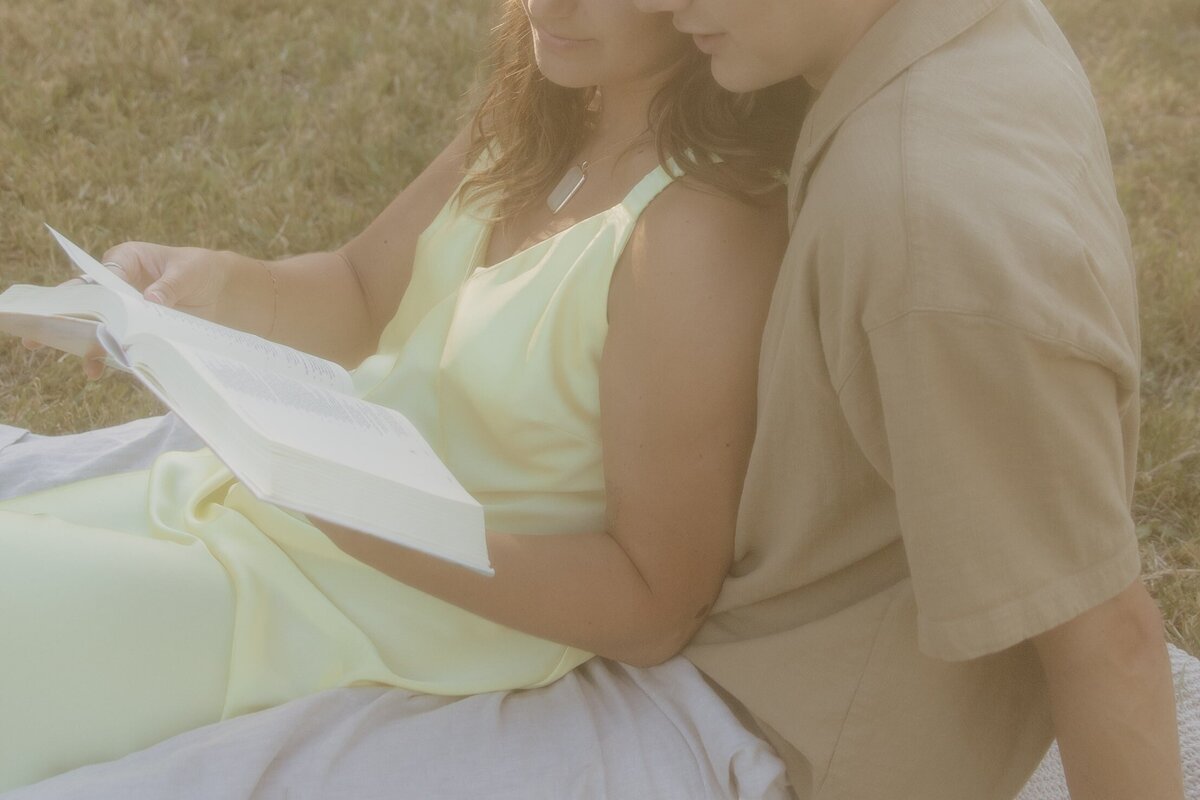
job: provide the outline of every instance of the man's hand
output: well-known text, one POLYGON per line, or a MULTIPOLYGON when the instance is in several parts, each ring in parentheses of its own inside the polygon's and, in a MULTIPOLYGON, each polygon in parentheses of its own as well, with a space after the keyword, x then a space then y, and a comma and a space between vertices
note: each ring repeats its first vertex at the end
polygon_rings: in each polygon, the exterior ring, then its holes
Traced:
POLYGON ((1159 610, 1139 580, 1116 597, 1033 639, 1047 678, 1054 724, 1068 784, 1073 800, 1110 799, 1115 800, 1182 800, 1183 794, 1173 682, 1159 610))

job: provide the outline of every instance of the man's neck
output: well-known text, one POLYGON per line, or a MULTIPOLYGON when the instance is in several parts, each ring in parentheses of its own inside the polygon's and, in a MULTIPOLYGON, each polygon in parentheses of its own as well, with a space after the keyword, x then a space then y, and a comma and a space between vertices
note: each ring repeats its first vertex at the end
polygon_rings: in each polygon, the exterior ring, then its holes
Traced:
POLYGON ((811 69, 805 72, 803 78, 818 92, 823 89, 836 69, 854 49, 869 30, 894 6, 902 0, 852 0, 845 2, 834 0, 831 16, 836 16, 836 24, 831 27, 831 45, 825 58, 811 69))

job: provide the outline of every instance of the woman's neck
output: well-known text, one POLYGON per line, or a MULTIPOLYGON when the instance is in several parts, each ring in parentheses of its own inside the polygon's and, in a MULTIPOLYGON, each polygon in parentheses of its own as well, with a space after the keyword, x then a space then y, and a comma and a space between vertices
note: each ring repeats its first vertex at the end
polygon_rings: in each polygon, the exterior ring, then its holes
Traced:
POLYGON ((649 129, 649 114, 651 103, 670 75, 671 70, 665 70, 642 78, 598 87, 600 101, 597 122, 587 148, 596 150, 618 146, 623 141, 631 141, 649 129))

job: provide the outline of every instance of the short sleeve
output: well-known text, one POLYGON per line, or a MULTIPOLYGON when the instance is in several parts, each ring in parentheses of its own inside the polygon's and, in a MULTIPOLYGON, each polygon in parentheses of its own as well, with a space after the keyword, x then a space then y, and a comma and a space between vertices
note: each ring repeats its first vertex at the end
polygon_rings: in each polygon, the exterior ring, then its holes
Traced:
POLYGON ((1138 577, 1140 564, 1130 507, 1137 432, 1136 359, 1131 356, 1130 376, 1068 342, 1049 339, 991 317, 944 311, 911 311, 869 332, 868 350, 841 389, 843 409, 869 457, 892 484, 917 602, 919 645, 926 654, 950 660, 966 659, 1001 650, 1067 621, 1118 593, 1138 577))

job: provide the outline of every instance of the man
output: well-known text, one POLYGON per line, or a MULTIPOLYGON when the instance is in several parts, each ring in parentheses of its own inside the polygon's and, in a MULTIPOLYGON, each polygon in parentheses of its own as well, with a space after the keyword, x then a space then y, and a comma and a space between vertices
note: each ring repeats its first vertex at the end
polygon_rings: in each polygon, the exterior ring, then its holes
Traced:
POLYGON ((764 337, 760 367, 759 430, 744 489, 734 566, 714 613, 686 653, 748 709, 784 757, 799 797, 985 800, 1014 797, 1056 734, 1073 798, 1180 798, 1182 794, 1171 677, 1158 611, 1138 579, 1139 556, 1130 513, 1138 419, 1138 328, 1130 251, 1100 124, 1082 68, 1039 0, 637 0, 642 10, 666 12, 712 56, 712 73, 727 89, 745 91, 802 75, 818 93, 803 126, 789 183, 793 230, 764 337))

